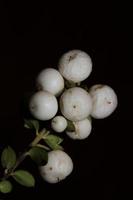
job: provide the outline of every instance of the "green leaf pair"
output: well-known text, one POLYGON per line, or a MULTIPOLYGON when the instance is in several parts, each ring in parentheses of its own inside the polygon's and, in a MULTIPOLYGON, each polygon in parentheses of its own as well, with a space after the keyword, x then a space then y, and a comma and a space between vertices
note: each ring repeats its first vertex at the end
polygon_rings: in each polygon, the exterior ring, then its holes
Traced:
MULTIPOLYGON (((29 187, 34 187, 35 185, 35 180, 32 174, 27 171, 23 170, 19 170, 15 171, 12 175, 12 177, 13 177, 15 181, 24 186, 29 187)), ((4 193, 8 193, 12 191, 12 186, 11 182, 7 180, 4 180, 0 182, 0 192, 4 193)))
MULTIPOLYGON (((14 172, 12 172, 12 168, 15 166, 16 162, 16 154, 14 150, 9 146, 7 147, 3 150, 3 151, 1 155, 1 161, 2 167, 6 169, 7 173, 10 169, 11 170, 10 173, 11 171, 11 176, 19 183, 24 186, 29 187, 33 187, 35 184, 35 180, 33 176, 27 171, 23 170, 18 170, 14 172)), ((0 182, 0 192, 4 193, 8 193, 11 192, 12 188, 12 184, 8 180, 4 180, 0 182)))

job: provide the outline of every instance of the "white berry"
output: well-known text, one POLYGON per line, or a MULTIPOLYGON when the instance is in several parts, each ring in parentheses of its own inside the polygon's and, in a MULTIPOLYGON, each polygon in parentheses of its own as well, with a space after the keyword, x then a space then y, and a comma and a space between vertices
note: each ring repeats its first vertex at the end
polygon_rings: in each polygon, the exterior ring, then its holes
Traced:
POLYGON ((92 101, 90 96, 88 92, 87 92, 83 89, 79 87, 73 87, 75 88, 71 88, 65 91, 60 98, 60 108, 62 113, 65 117, 66 118, 72 121, 79 121, 84 119, 90 115, 92 108, 92 101))
POLYGON ((62 116, 57 116, 53 118, 51 122, 51 126, 54 131, 58 132, 62 132, 66 129, 67 125, 67 120, 62 116))
POLYGON ((56 183, 64 179, 72 172, 73 168, 73 164, 72 160, 69 156, 69 155, 64 152, 60 150, 54 150, 48 153, 48 163, 44 166, 42 166, 39 168, 40 172, 41 175, 44 180, 50 183, 56 183))
POLYGON ((80 50, 72 50, 66 53, 60 58, 58 67, 60 72, 65 79, 72 82, 77 83, 82 81, 86 79, 90 74, 92 70, 92 62, 90 56, 86 53, 80 50))
POLYGON ((66 134, 71 138, 77 140, 75 139, 80 140, 87 138, 90 134, 92 129, 91 121, 90 120, 86 118, 87 119, 85 119, 81 121, 73 122, 74 128, 75 126, 75 131, 66 131, 66 134))
POLYGON ((116 94, 112 88, 110 86, 97 84, 97 85, 92 86, 90 89, 90 94, 92 98, 93 106, 91 115, 95 118, 100 119, 105 118, 112 114, 112 112, 116 109, 118 102, 116 94))
POLYGON ((51 68, 47 68, 43 70, 39 73, 39 74, 37 78, 37 86, 41 89, 49 92, 53 94, 54 95, 58 96, 62 91, 64 88, 64 80, 62 76, 56 69, 51 68))
POLYGON ((56 97, 50 93, 46 91, 40 91, 36 93, 31 97, 31 99, 29 104, 29 108, 31 113, 36 119, 43 120, 48 120, 52 118, 56 115, 58 109, 58 105, 56 97))

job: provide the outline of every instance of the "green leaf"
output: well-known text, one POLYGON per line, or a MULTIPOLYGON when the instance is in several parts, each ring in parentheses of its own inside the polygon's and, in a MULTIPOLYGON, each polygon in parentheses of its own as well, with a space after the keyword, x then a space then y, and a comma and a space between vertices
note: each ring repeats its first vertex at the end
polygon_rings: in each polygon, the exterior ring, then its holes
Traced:
POLYGON ((68 120, 67 121, 67 126, 66 130, 71 132, 74 131, 75 131, 75 127, 72 121, 68 120))
POLYGON ((34 147, 30 149, 28 153, 32 160, 34 161, 39 165, 43 165, 47 163, 48 159, 48 155, 47 151, 46 151, 42 148, 38 147, 34 147))
POLYGON ((50 135, 47 136, 44 140, 49 147, 54 150, 58 149, 62 149, 62 147, 60 145, 63 140, 63 139, 55 135, 50 134, 50 135))
POLYGON ((35 185, 35 180, 32 174, 27 171, 23 170, 19 170, 15 171, 12 175, 15 180, 20 184, 27 187, 34 187, 35 185))
POLYGON ((75 83, 71 81, 65 80, 65 88, 67 88, 68 89, 76 86, 76 83, 75 83))
POLYGON ((1 181, 0 184, 0 192, 4 193, 8 193, 12 191, 12 186, 11 182, 7 181, 9 180, 3 180, 5 181, 1 181))
POLYGON ((92 119, 90 115, 86 118, 92 123, 92 119))
POLYGON ((6 147, 3 151, 1 155, 1 163, 3 168, 9 169, 13 167, 15 165, 16 161, 16 154, 14 150, 9 146, 7 147, 6 147))
POLYGON ((39 122, 36 120, 29 120, 25 119, 24 122, 24 127, 30 129, 35 129, 37 133, 39 130, 39 122))

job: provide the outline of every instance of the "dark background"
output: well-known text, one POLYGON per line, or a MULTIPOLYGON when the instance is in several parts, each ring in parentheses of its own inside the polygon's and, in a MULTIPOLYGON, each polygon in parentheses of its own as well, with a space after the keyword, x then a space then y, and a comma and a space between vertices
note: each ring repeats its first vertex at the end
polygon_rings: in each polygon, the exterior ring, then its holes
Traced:
POLYGON ((132 87, 131 58, 131 28, 132 20, 130 10, 130 5, 122 3, 117 5, 111 1, 103 2, 99 1, 89 1, 86 5, 83 1, 74 3, 66 1, 59 4, 51 2, 47 3, 37 2, 28 3, 23 1, 16 2, 12 1, 0 1, 0 50, 1 48, 0 58, 0 151, 8 144, 12 146, 17 152, 22 151, 31 140, 33 135, 26 132, 23 127, 23 119, 24 115, 23 104, 23 99, 26 94, 34 90, 36 76, 40 70, 46 67, 56 67, 60 56, 65 52, 72 49, 80 49, 87 52, 91 56, 93 63, 93 71, 88 81, 89 86, 98 83, 102 83, 107 84, 114 88, 118 96, 119 104, 118 108, 110 117, 103 120, 93 120, 93 130, 89 138, 84 141, 73 141, 65 137, 64 146, 66 151, 72 158, 75 166, 72 175, 68 177, 65 181, 55 185, 50 185, 42 181, 36 170, 36 166, 28 160, 21 166, 29 170, 35 174, 37 181, 35 189, 29 189, 16 185, 12 193, 8 195, 4 195, 0 194, 0 199, 19 199, 23 198, 48 199, 62 199, 66 198, 85 199, 118 199, 122 197, 125 199, 132 199, 132 184, 130 184, 131 174, 131 151, 132 142, 129 138, 131 133, 130 127, 132 123, 132 114, 131 110, 132 104, 132 97, 131 99, 132 87))

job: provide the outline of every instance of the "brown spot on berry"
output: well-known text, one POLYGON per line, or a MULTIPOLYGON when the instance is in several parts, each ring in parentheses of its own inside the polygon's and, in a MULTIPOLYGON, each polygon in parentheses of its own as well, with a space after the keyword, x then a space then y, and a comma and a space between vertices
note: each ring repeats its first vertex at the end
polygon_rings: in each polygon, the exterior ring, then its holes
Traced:
POLYGON ((75 59, 75 58, 77 55, 77 53, 75 53, 69 57, 69 62, 74 59, 75 59))

